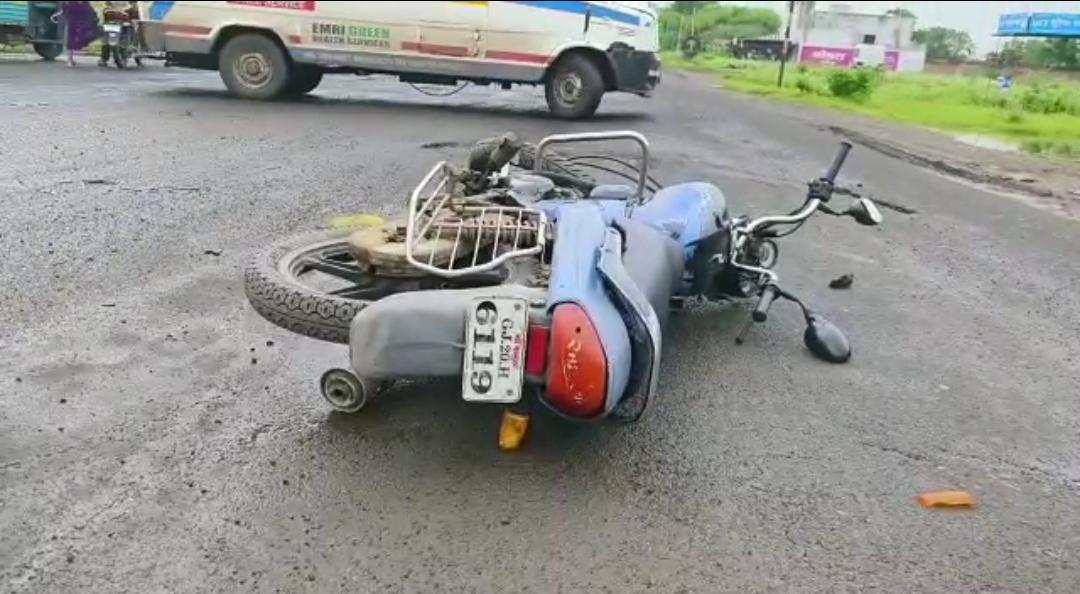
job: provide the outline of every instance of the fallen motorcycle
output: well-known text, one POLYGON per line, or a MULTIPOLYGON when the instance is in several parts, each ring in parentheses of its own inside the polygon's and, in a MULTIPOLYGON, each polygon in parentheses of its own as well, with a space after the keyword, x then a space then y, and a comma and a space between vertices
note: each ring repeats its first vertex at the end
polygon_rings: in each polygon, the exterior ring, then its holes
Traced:
POLYGON ((255 309, 269 321, 306 336, 349 344, 351 370, 331 369, 321 379, 322 394, 336 411, 354 413, 391 381, 408 378, 461 377, 462 398, 469 402, 517 406, 537 401, 568 420, 593 421, 609 418, 635 422, 655 400, 664 334, 671 310, 691 300, 754 302, 751 316, 737 341, 741 343, 752 324, 765 322, 775 299, 790 301, 801 309, 807 322, 803 340, 811 353, 827 362, 844 363, 852 352, 844 333, 781 286, 774 269, 779 253, 776 240, 793 232, 816 212, 850 217, 862 225, 879 225, 882 216, 871 200, 860 197, 842 212, 828 207, 836 178, 852 146, 844 142, 826 174, 810 183, 804 204, 790 214, 730 217, 724 194, 713 184, 694 182, 661 187, 648 173, 649 144, 638 132, 551 135, 533 147, 510 135, 477 144, 464 168, 438 162, 414 189, 401 220, 287 240, 262 253, 245 272, 246 293, 255 309), (641 152, 638 164, 605 155, 564 156, 549 150, 553 145, 614 140, 633 141, 641 152), (633 185, 597 184, 592 175, 597 169, 632 179, 633 185))

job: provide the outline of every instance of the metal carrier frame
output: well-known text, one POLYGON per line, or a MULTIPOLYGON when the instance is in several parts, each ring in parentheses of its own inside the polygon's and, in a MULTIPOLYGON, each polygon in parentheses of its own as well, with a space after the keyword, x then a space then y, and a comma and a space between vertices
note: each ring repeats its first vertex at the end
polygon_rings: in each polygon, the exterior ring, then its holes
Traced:
POLYGON ((408 263, 418 269, 441 277, 452 278, 493 270, 510 259, 537 255, 544 253, 548 222, 543 212, 533 209, 485 203, 474 196, 455 196, 452 188, 454 173, 450 166, 444 161, 435 165, 412 192, 409 202, 406 230, 405 254, 408 263), (438 244, 443 240, 453 240, 448 262, 437 262, 438 244), (456 261, 472 252, 472 258, 467 266, 455 267, 456 261))
POLYGON ((534 166, 534 170, 538 172, 542 170, 544 154, 547 147, 553 144, 562 144, 580 142, 589 142, 619 140, 631 140, 638 144, 641 150, 640 165, 638 169, 639 175, 633 201, 627 200, 627 217, 632 213, 633 208, 645 201, 645 192, 648 180, 648 166, 650 159, 650 150, 648 141, 642 134, 632 131, 612 131, 608 132, 596 132, 550 135, 541 140, 538 146, 534 166))
MULTIPOLYGON (((503 206, 486 202, 486 195, 468 196, 455 195, 455 172, 445 160, 435 165, 410 194, 406 230, 405 255, 408 263, 415 268, 440 277, 453 278, 490 271, 514 258, 531 257, 545 253, 549 223, 543 211, 519 206, 503 206), (454 241, 449 251, 449 259, 437 258, 443 240, 454 241), (456 266, 457 261, 471 252, 472 256, 467 265, 456 266)), ((534 167, 541 172, 545 150, 552 144, 617 140, 634 140, 642 151, 636 194, 626 204, 627 216, 643 201, 648 177, 649 145, 643 135, 632 131, 607 132, 551 135, 539 142, 534 167)))

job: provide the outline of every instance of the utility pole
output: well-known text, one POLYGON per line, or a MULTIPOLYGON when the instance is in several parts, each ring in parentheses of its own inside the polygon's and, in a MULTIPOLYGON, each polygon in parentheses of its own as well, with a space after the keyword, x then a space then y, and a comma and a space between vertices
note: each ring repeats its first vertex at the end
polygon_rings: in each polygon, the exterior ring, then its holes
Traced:
POLYGON ((684 16, 681 12, 679 15, 679 21, 677 33, 677 40, 675 48, 674 48, 676 52, 682 52, 682 36, 684 20, 684 16))
POLYGON ((782 54, 780 58, 780 65, 777 82, 777 87, 782 89, 786 63, 788 58, 791 28, 795 6, 795 0, 789 0, 788 7, 788 16, 786 25, 782 50, 782 54))

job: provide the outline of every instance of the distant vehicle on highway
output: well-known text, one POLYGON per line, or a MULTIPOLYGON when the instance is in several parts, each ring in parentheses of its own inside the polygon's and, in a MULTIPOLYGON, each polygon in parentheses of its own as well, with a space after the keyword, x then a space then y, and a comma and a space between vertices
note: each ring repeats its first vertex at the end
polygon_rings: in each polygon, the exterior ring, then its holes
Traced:
POLYGON ((513 84, 545 85, 548 108, 558 117, 576 119, 593 115, 607 91, 624 91, 647 97, 660 81, 658 20, 646 2, 429 1, 425 2, 211 1, 165 2, 140 2, 142 44, 147 51, 162 53, 170 65, 219 71, 228 89, 239 97, 264 100, 301 96, 315 89, 325 73, 396 74, 402 82, 454 85, 464 82, 508 88, 513 84))

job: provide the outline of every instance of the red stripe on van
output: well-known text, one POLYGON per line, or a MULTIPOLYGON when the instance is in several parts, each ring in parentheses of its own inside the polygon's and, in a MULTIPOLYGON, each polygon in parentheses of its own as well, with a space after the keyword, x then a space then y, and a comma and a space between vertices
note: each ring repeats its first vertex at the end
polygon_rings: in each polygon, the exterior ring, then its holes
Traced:
POLYGON ((424 43, 402 41, 402 49, 427 54, 457 57, 466 57, 470 55, 470 48, 462 46, 454 46, 424 43))
POLYGON ((302 37, 299 35, 287 35, 287 40, 290 44, 297 45, 302 44, 302 37))
POLYGON ((486 57, 490 59, 497 60, 529 63, 538 64, 546 64, 550 61, 550 57, 546 55, 542 55, 525 53, 504 51, 498 51, 490 50, 486 52, 486 57))
POLYGON ((164 24, 163 28, 165 33, 168 33, 184 35, 207 36, 211 33, 211 28, 191 25, 169 24, 164 24))

